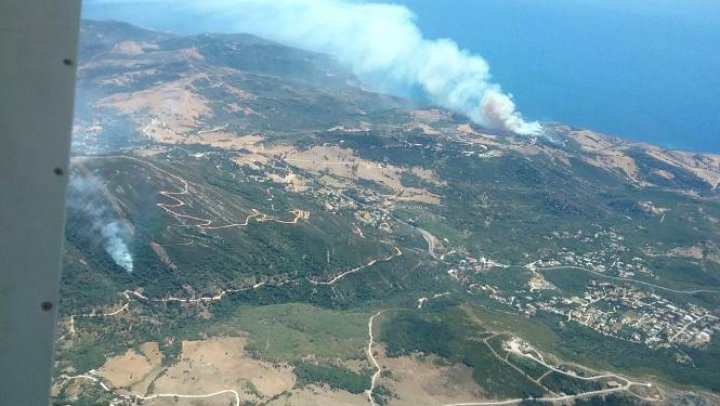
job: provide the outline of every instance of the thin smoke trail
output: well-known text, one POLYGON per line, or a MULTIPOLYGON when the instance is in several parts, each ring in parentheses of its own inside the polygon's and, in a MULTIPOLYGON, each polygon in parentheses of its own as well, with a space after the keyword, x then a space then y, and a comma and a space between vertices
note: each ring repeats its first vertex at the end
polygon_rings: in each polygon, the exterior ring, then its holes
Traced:
POLYGON ((70 180, 66 200, 68 209, 73 210, 89 218, 92 224, 89 231, 91 238, 99 238, 104 250, 108 253, 115 263, 129 273, 134 271, 134 261, 129 246, 130 234, 108 207, 100 190, 92 181, 82 177, 75 176, 70 180))

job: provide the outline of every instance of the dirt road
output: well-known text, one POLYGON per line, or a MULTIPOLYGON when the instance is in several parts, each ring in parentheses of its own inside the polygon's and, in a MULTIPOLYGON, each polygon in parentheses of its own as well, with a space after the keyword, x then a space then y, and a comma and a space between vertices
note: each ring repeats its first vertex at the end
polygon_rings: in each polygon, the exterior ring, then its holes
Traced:
POLYGON ((371 316, 368 322, 368 337, 369 337, 367 350, 366 351, 368 359, 375 368, 376 369, 375 373, 371 376, 371 384, 370 389, 366 390, 366 394, 371 405, 372 406, 377 406, 377 405, 373 397, 373 392, 376 386, 376 382, 381 372, 381 368, 379 364, 374 356, 372 348, 374 344, 373 325, 374 319, 378 316, 384 312, 384 309, 371 316))

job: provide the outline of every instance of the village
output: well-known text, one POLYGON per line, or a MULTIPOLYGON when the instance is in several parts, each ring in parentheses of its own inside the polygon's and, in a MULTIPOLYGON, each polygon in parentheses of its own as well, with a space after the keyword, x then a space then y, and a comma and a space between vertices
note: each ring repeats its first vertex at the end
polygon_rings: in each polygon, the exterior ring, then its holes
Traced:
POLYGON ((645 345, 652 349, 667 348, 679 344, 690 347, 703 347, 710 343, 714 336, 720 332, 720 318, 710 310, 691 303, 681 305, 672 302, 655 293, 648 292, 631 286, 621 286, 608 282, 592 280, 582 295, 566 297, 555 295, 548 296, 547 290, 554 288, 546 282, 543 287, 534 280, 527 292, 517 292, 508 296, 499 287, 486 284, 472 284, 473 291, 479 291, 496 301, 511 307, 529 317, 536 317, 540 311, 563 316, 566 322, 575 322, 592 329, 603 335, 645 345))

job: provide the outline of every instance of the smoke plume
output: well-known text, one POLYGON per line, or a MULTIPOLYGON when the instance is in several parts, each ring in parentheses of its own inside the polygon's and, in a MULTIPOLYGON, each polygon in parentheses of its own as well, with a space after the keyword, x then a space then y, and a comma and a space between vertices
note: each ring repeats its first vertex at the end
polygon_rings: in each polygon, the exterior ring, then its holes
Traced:
POLYGON ((382 80, 385 87, 391 89, 419 87, 433 103, 464 114, 482 126, 506 130, 523 135, 533 135, 541 132, 540 123, 525 121, 516 108, 511 95, 503 93, 499 85, 491 82, 488 63, 481 57, 460 49, 456 43, 448 39, 426 40, 414 22, 415 16, 405 7, 392 4, 359 2, 346 0, 211 0, 199 3, 198 9, 208 9, 235 21, 235 29, 304 48, 331 54, 352 66, 358 75, 382 80))
POLYGON ((68 189, 66 201, 69 210, 73 210, 92 221, 89 232, 91 238, 98 238, 104 249, 115 262, 119 266, 129 273, 134 271, 133 257, 128 246, 130 234, 126 228, 109 207, 100 189, 93 181, 83 177, 74 176, 71 180, 68 189))
MULTIPOLYGON (((415 23, 415 15, 407 8, 400 5, 349 0, 155 0, 155 2, 172 4, 173 9, 182 9, 196 21, 210 21, 214 30, 252 33, 269 39, 307 49, 330 54, 353 67, 356 74, 379 90, 394 93, 421 90, 431 102, 466 115, 477 124, 492 128, 506 130, 523 135, 541 134, 542 129, 539 123, 526 121, 516 109, 512 96, 503 92, 498 84, 492 82, 488 63, 480 56, 461 49, 450 39, 429 40, 424 37, 415 23)), ((99 0, 100 3, 128 2, 128 0, 99 0)))

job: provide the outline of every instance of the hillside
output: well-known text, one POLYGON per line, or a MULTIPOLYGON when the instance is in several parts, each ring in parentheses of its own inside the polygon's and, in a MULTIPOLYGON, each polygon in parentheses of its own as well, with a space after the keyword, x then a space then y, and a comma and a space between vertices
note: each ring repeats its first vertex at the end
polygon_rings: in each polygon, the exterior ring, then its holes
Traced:
POLYGON ((332 57, 295 49, 248 35, 178 35, 144 30, 120 22, 85 22, 82 28, 72 185, 69 195, 55 396, 58 404, 132 403, 143 399, 148 404, 201 404, 450 404, 496 400, 520 402, 530 397, 554 401, 630 404, 718 401, 720 351, 720 156, 673 151, 549 122, 542 137, 523 137, 481 128, 450 111, 372 92, 332 57))

